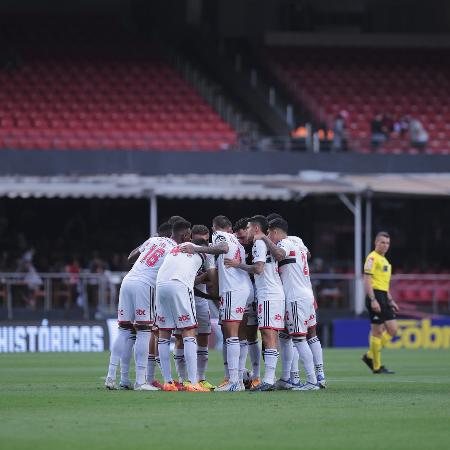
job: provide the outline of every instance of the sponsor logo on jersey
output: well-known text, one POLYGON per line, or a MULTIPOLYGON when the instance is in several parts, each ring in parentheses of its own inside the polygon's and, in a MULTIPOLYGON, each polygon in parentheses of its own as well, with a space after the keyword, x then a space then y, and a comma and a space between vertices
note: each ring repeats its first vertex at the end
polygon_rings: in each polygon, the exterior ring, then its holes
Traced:
POLYGON ((163 323, 165 323, 165 317, 163 316, 159 316, 158 314, 157 319, 157 321, 163 323))
POLYGON ((235 311, 237 312, 235 313, 242 314, 245 312, 245 308, 243 307, 237 307, 235 311))
POLYGON ((144 316, 146 314, 146 310, 144 309, 136 309, 135 311, 137 316, 144 316))
POLYGON ((178 317, 178 321, 181 322, 185 322, 190 320, 190 315, 188 314, 184 314, 186 315, 182 315, 178 317))

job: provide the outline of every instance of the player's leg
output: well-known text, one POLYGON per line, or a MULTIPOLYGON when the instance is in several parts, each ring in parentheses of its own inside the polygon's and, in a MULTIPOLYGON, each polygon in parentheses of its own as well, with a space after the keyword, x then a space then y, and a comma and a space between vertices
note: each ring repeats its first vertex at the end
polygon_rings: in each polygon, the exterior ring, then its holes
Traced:
POLYGON ((312 300, 311 303, 307 303, 303 302, 304 313, 307 318, 307 324, 308 328, 307 341, 309 345, 313 355, 314 362, 318 385, 322 388, 326 388, 327 384, 324 371, 323 353, 321 343, 319 338, 317 335, 317 323, 316 312, 314 306, 314 300, 312 300))
POLYGON ((229 375, 229 383, 217 390, 232 391, 239 391, 245 389, 240 385, 239 374, 240 352, 241 348, 239 338, 239 330, 245 310, 248 295, 248 291, 231 291, 224 294, 221 304, 220 313, 222 324, 222 330, 224 334, 225 340, 227 360, 227 364, 229 375))
POLYGON ((391 318, 392 316, 389 311, 385 311, 384 317, 388 317, 391 319, 385 321, 384 324, 380 325, 379 334, 379 341, 380 339, 379 348, 380 346, 379 355, 379 363, 375 364, 375 359, 376 357, 374 353, 373 366, 373 373, 380 374, 394 374, 395 372, 389 369, 385 366, 381 364, 381 349, 397 334, 398 328, 398 324, 396 320, 391 318))
POLYGON ((314 390, 318 389, 317 381, 314 364, 313 354, 306 340, 308 323, 304 308, 305 302, 299 299, 286 300, 286 308, 285 317, 287 330, 292 337, 293 343, 297 351, 305 371, 306 377, 306 384, 292 388, 295 390, 314 390))
POLYGON ((155 372, 156 366, 157 364, 156 359, 157 356, 159 360, 158 343, 159 331, 156 325, 154 325, 151 334, 150 338, 148 359, 147 366, 147 374, 146 379, 148 384, 151 384, 156 387, 161 388, 162 384, 156 379, 155 372))
POLYGON ((368 351, 362 357, 363 362, 372 370, 378 370, 381 366, 381 358, 382 336, 383 331, 385 330, 384 325, 384 321, 381 316, 381 312, 377 312, 373 311, 370 299, 366 296, 366 308, 369 314, 371 325, 370 333, 369 338, 369 347, 368 351))
POLYGON ((132 389, 131 383, 129 377, 129 371, 131 359, 136 339, 136 331, 134 327, 132 328, 131 334, 124 348, 120 361, 120 368, 121 376, 119 386, 120 390, 121 389, 127 390, 132 389))
POLYGON ((246 367, 246 363, 248 352, 248 342, 246 334, 246 330, 247 316, 248 315, 244 314, 243 318, 239 325, 238 333, 240 346, 239 367, 239 381, 241 385, 241 388, 245 389, 244 380, 250 378, 245 374, 248 373, 246 367))
POLYGON ((167 391, 179 391, 173 381, 171 370, 170 345, 170 339, 172 334, 172 330, 177 326, 174 318, 174 314, 172 310, 172 299, 174 295, 174 288, 172 283, 168 283, 166 284, 158 285, 156 291, 156 308, 157 312, 156 321, 159 330, 158 349, 162 374, 164 381, 162 390, 167 391))
POLYGON ((299 355, 297 350, 295 346, 293 346, 293 354, 290 372, 290 380, 293 385, 298 385, 300 382, 299 361, 299 355))
POLYGON ((208 301, 204 299, 197 299, 196 297, 195 301, 197 320, 198 324, 197 333, 197 373, 200 385, 210 390, 217 388, 206 379, 206 372, 208 367, 209 355, 209 337, 211 333, 211 328, 210 311, 208 301))
POLYGON ((175 383, 180 390, 182 390, 183 382, 188 380, 185 361, 184 350, 184 346, 182 334, 181 330, 177 329, 178 330, 174 330, 173 335, 175 338, 174 354, 173 355, 175 366, 176 371, 178 379, 175 383))
POLYGON ((252 367, 252 372, 251 376, 252 382, 252 388, 260 383, 260 377, 261 349, 259 344, 258 333, 257 316, 253 317, 250 314, 247 319, 246 333, 248 344, 248 350, 252 367))
POLYGON ((112 346, 107 376, 105 382, 105 387, 108 389, 116 389, 116 374, 119 363, 133 328, 132 321, 134 321, 134 297, 132 284, 125 280, 122 284, 119 293, 118 318, 118 333, 112 346))
POLYGON ((276 383, 276 388, 280 390, 288 390, 293 387, 290 381, 290 376, 293 357, 293 343, 291 337, 287 331, 280 331, 278 336, 279 340, 280 351, 282 363, 282 370, 281 377, 276 383))

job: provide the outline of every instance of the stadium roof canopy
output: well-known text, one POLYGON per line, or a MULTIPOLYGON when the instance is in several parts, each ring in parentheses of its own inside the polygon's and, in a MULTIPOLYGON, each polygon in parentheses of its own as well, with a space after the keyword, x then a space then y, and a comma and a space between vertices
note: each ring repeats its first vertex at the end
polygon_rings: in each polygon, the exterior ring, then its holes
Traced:
POLYGON ((149 198, 153 196, 169 198, 188 198, 252 200, 294 200, 309 195, 354 194, 393 195, 450 196, 450 174, 428 174, 348 175, 335 173, 306 171, 300 172, 298 176, 284 175, 203 175, 172 175, 160 176, 118 175, 36 177, 30 176, 8 176, 0 177, 0 197, 19 198, 149 198))
POLYGON ((19 198, 145 198, 149 200, 150 234, 156 234, 158 219, 157 197, 170 198, 237 200, 274 200, 295 201, 309 195, 337 195, 354 216, 355 312, 359 314, 364 310, 364 294, 362 276, 362 240, 363 234, 362 203, 365 199, 365 249, 367 254, 370 250, 372 238, 372 197, 393 195, 398 196, 450 196, 450 174, 426 174, 348 175, 336 173, 307 171, 294 175, 172 175, 160 176, 118 175, 37 177, 18 176, 0 177, 0 197, 19 198), (353 202, 349 195, 355 198, 353 202))

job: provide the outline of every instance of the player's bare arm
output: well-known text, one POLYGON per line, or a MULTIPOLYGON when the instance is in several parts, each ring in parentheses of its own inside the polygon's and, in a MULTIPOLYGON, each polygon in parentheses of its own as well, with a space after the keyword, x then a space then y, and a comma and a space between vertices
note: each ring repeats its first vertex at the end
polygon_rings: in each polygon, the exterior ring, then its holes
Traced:
POLYGON ((371 302, 371 307, 374 312, 380 312, 381 310, 380 306, 377 300, 376 300, 371 280, 372 280, 372 275, 366 274, 365 273, 363 278, 364 282, 364 285, 366 293, 369 298, 371 302))
POLYGON ((255 263, 251 265, 246 264, 241 262, 237 259, 230 259, 226 258, 225 257, 224 262, 225 267, 230 268, 237 268, 245 271, 250 274, 261 274, 264 270, 264 265, 265 263, 261 261, 255 263))
POLYGON ((131 254, 129 254, 127 259, 130 260, 140 253, 139 248, 138 246, 137 248, 136 248, 129 253, 131 254))
POLYGON ((229 250, 228 244, 222 243, 210 246, 198 246, 188 243, 179 247, 182 253, 187 253, 191 254, 202 253, 215 255, 226 254, 229 250))
POLYGON ((198 275, 196 276, 194 285, 203 284, 208 280, 208 274, 205 272, 198 275))
POLYGON ((207 270, 207 279, 208 277, 207 289, 208 293, 215 299, 219 299, 219 293, 218 276, 217 269, 213 268, 207 270))
POLYGON ((270 240, 268 236, 262 233, 256 233, 255 236, 255 240, 257 239, 261 239, 266 245, 272 255, 276 261, 281 261, 287 257, 285 250, 279 247, 270 240))

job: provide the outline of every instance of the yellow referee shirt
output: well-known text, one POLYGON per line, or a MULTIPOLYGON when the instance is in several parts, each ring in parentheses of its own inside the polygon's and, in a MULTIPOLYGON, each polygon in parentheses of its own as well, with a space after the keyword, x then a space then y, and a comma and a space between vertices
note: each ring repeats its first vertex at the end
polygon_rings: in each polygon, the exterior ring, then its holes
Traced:
POLYGON ((391 275, 392 268, 390 264, 387 259, 383 256, 374 251, 372 251, 367 257, 364 267, 364 273, 372 276, 372 288, 376 290, 389 291, 389 287, 391 275))

